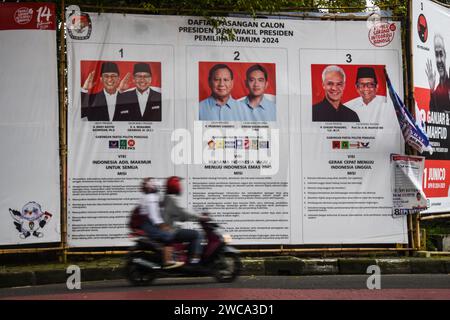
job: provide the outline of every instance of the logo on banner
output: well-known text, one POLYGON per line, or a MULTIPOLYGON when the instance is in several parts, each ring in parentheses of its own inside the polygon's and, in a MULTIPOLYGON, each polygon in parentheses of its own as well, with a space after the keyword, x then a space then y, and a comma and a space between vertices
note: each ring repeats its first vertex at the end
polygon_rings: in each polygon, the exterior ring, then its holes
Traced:
POLYGON ((73 12, 68 18, 66 23, 68 32, 70 37, 75 40, 84 40, 89 39, 92 31, 92 25, 90 17, 87 13, 73 12))
POLYGON ((394 38, 396 27, 394 23, 381 22, 376 24, 369 30, 369 32, 368 36, 371 43, 371 44, 377 47, 383 47, 391 43, 394 38))
POLYGON ((32 235, 37 238, 41 238, 45 235, 39 230, 42 230, 48 222, 52 216, 48 211, 42 212, 41 205, 36 202, 32 201, 24 205, 21 211, 9 208, 9 211, 14 221, 13 223, 18 232, 21 239, 26 239, 32 235))
POLYGON ((368 149, 369 147, 369 142, 354 142, 352 143, 351 141, 350 146, 350 148, 363 149, 368 149))
POLYGON ((363 148, 368 149, 369 147, 369 143, 371 142, 358 142, 358 144, 357 148, 363 148))
POLYGON ((244 149, 249 149, 250 145, 250 142, 248 138, 247 137, 244 141, 244 149))
POLYGON ((269 141, 259 141, 259 149, 269 149, 269 141))
POLYGON ((33 9, 31 8, 22 7, 18 9, 17 9, 14 14, 14 19, 16 23, 22 25, 27 24, 32 20, 33 14, 33 9))
POLYGON ((221 149, 243 149, 250 150, 269 149, 269 141, 245 138, 245 139, 228 140, 220 139, 212 139, 207 142, 208 149, 212 150, 221 149))
POLYGON ((216 142, 216 149, 224 149, 224 140, 222 139, 217 139, 216 142))
POLYGON ((112 149, 132 150, 136 149, 135 148, 136 142, 134 139, 128 139, 130 140, 124 139, 120 139, 122 140, 109 140, 109 148, 112 149))
POLYGON ((369 149, 369 146, 370 142, 354 141, 341 141, 336 140, 332 141, 332 149, 369 149))
POLYGON ((424 43, 427 41, 428 35, 428 28, 427 21, 424 15, 422 14, 420 14, 418 18, 417 25, 417 29, 420 40, 424 43))
POLYGON ((119 141, 117 140, 110 140, 109 143, 109 148, 111 149, 115 149, 119 148, 119 141))
POLYGON ((234 149, 236 145, 235 141, 231 140, 227 140, 226 142, 225 140, 225 148, 228 149, 234 149))

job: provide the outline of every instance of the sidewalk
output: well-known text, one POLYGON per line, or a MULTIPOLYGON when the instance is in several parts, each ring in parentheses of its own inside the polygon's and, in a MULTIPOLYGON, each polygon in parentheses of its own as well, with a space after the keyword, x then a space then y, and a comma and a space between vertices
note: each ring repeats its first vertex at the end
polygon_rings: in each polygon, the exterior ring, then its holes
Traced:
MULTIPOLYGON (((321 259, 313 258, 309 259, 290 256, 276 256, 259 258, 242 256, 243 267, 241 275, 289 275, 302 276, 309 275, 366 274, 367 268, 371 265, 379 265, 382 274, 404 274, 439 273, 450 274, 450 256, 425 258, 417 257, 371 258, 327 258, 321 259)), ((93 258, 92 261, 74 261, 66 264, 56 263, 0 266, 0 287, 7 287, 28 286, 61 283, 65 283, 69 275, 66 271, 68 266, 75 265, 80 267, 82 281, 93 281, 119 279, 124 279, 123 265, 125 260, 121 257, 93 258)), ((426 252, 423 256, 429 256, 426 252)))

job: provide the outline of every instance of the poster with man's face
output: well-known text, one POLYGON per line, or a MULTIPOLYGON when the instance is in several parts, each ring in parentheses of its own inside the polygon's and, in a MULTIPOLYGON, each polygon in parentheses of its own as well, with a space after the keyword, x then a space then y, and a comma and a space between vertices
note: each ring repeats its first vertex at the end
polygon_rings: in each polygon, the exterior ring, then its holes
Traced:
POLYGON ((162 104, 161 97, 161 62, 135 61, 108 61, 84 60, 80 62, 81 112, 81 116, 82 120, 93 121, 161 121, 162 104), (138 93, 144 94, 145 99, 140 99, 144 102, 139 102, 138 93))
POLYGON ((227 62, 221 62, 201 61, 199 64, 199 101, 200 105, 199 120, 204 121, 276 121, 276 67, 275 63, 227 62), (218 111, 215 110, 216 105, 218 111))
POLYGON ((428 199, 430 208, 427 212, 447 212, 450 208, 450 175, 446 173, 450 171, 450 69, 450 31, 448 27, 450 20, 450 9, 431 1, 426 0, 420 1, 414 0, 412 4, 411 18, 413 27, 411 33, 413 65, 414 96, 416 111, 416 119, 423 124, 433 150, 432 155, 427 152, 422 155, 426 156, 423 184, 423 188, 428 199))
POLYGON ((379 121, 383 106, 386 102, 387 91, 384 73, 384 65, 356 65, 324 64, 311 64, 311 71, 312 97, 312 121, 317 122, 355 122, 374 123, 379 121))

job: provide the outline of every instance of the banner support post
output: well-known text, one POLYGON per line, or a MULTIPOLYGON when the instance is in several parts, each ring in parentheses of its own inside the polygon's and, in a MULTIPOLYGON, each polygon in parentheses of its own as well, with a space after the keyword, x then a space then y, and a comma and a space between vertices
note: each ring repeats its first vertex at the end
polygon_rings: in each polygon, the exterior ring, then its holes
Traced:
POLYGON ((409 243, 409 247, 412 248, 413 252, 415 249, 415 244, 413 232, 413 222, 412 215, 407 215, 407 222, 408 232, 409 238, 408 236, 409 243))
MULTIPOLYGON (((412 13, 412 1, 409 1, 408 6, 407 24, 408 29, 406 33, 405 40, 409 42, 407 46, 405 46, 405 52, 409 58, 410 63, 406 63, 406 79, 411 81, 407 81, 407 85, 405 85, 407 97, 408 95, 407 101, 409 101, 409 109, 414 118, 416 118, 415 110, 414 87, 414 69, 412 68, 413 54, 413 43, 412 39, 413 35, 412 33, 413 29, 412 20, 413 20, 412 13)), ((420 250, 420 212, 411 217, 411 222, 409 226, 412 231, 412 236, 411 238, 413 250, 420 250)), ((417 151, 413 150, 413 154, 417 156, 417 151)))
POLYGON ((67 133, 66 135, 67 128, 66 123, 67 115, 67 111, 65 95, 65 89, 66 85, 65 76, 66 65, 65 54, 65 1, 61 0, 61 22, 60 26, 59 49, 60 58, 59 65, 59 90, 60 136, 61 181, 61 234, 62 250, 61 259, 63 263, 67 263, 67 200, 66 196, 67 192, 67 133))
POLYGON ((415 233, 416 249, 419 250, 421 249, 421 245, 420 228, 420 213, 417 213, 415 216, 414 225, 415 229, 415 233))

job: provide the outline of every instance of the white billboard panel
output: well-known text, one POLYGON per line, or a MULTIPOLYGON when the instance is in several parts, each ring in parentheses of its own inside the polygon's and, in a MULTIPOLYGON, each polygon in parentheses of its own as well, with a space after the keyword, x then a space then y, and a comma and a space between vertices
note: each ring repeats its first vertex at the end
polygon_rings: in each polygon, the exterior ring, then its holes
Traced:
POLYGON ((376 243, 407 243, 405 218, 393 219, 389 164, 389 154, 401 152, 403 146, 395 112, 388 98, 383 71, 385 67, 397 89, 402 87, 400 24, 383 22, 373 25, 361 22, 308 21, 230 18, 216 31, 205 18, 81 13, 73 12, 68 17, 69 102, 69 152, 68 156, 69 242, 72 247, 128 245, 126 221, 129 213, 141 196, 138 188, 139 180, 148 175, 163 180, 173 174, 183 177, 184 192, 180 198, 181 203, 190 210, 200 212, 206 210, 232 235, 235 244, 376 243), (152 105, 159 113, 146 117, 145 103, 125 101, 131 94, 138 98, 139 87, 159 92, 152 105), (152 79, 145 85, 137 75, 149 67, 152 79), (230 39, 222 30, 234 28, 236 38, 230 39), (335 101, 335 115, 329 112, 335 101), (104 78, 110 71, 114 79, 104 78))
POLYGON ((55 17, 55 5, 46 3, 0 3, 0 71, 0 85, 1 89, 0 102, 2 113, 0 120, 0 138, 2 149, 2 156, 0 162, 0 209, 2 219, 0 225, 0 245, 30 244, 56 242, 61 241, 60 228, 60 181, 58 129, 59 125, 55 17))

